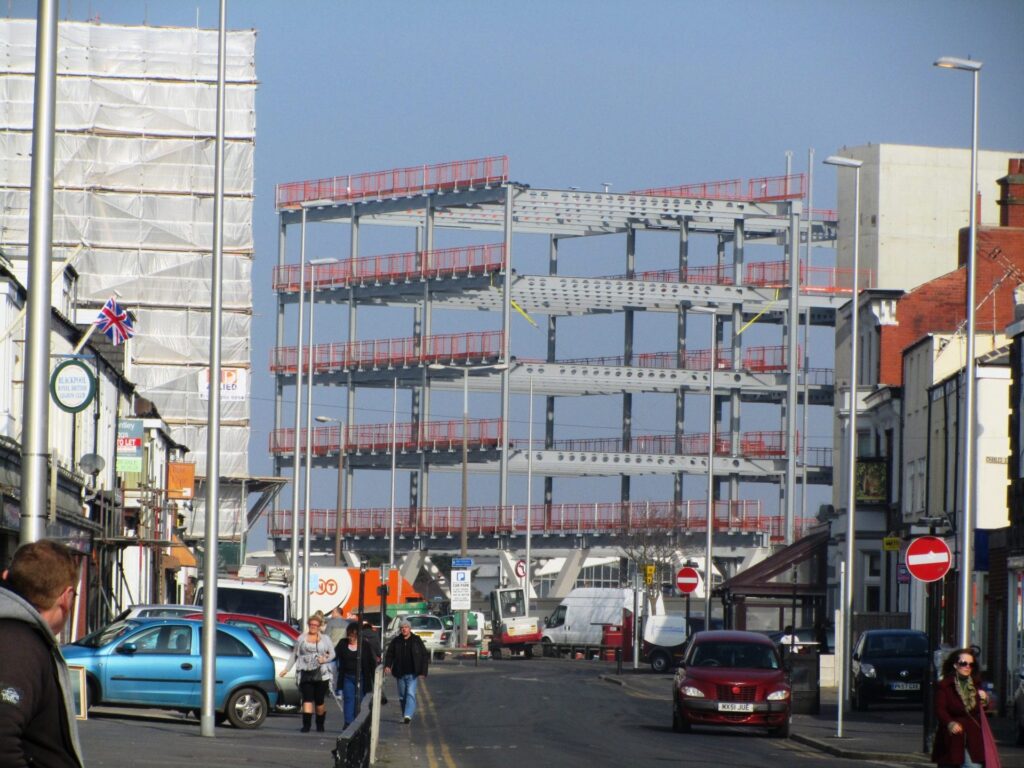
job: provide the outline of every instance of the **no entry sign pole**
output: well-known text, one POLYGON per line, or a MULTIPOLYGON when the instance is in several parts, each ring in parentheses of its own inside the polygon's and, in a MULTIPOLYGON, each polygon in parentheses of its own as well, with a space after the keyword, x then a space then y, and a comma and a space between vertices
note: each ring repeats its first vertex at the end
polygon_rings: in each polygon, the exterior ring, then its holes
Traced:
MULTIPOLYGON (((686 627, 687 637, 692 634, 691 625, 690 598, 692 593, 696 588, 699 583, 699 574, 695 568, 688 566, 684 566, 677 573, 676 582, 677 588, 686 598, 686 627)), ((705 616, 705 629, 709 628, 708 620, 705 616)))

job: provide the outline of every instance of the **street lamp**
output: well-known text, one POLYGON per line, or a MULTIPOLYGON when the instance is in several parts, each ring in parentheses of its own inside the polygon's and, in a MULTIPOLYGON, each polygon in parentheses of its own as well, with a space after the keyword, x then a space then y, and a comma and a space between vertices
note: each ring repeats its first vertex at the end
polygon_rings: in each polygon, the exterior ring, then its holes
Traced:
POLYGON ((290 550, 291 599, 293 616, 299 611, 299 524, 301 455, 299 442, 301 417, 303 372, 302 366, 303 342, 303 326, 306 270, 306 227, 307 211, 304 206, 301 210, 298 312, 296 327, 297 339, 294 420, 291 545, 290 550))
POLYGON ((961 648, 970 644, 970 631, 973 612, 972 588, 973 554, 973 533, 976 521, 974 491, 974 457, 976 426, 976 283, 976 215, 978 148, 978 104, 979 76, 983 62, 953 57, 941 57, 933 63, 936 67, 970 72, 973 77, 972 130, 968 252, 966 260, 967 295, 966 300, 967 330, 965 381, 965 423, 964 430, 962 498, 962 520, 960 528, 960 545, 958 611, 958 643, 961 648))
POLYGON ((856 453, 859 313, 859 198, 861 161, 839 156, 829 156, 823 163, 838 167, 855 169, 853 217, 852 286, 850 332, 849 415, 847 439, 847 510, 845 572, 845 588, 843 595, 841 616, 842 622, 843 656, 840 666, 837 731, 837 736, 842 737, 843 707, 849 693, 848 679, 852 638, 852 614, 854 601, 855 515, 855 493, 856 453))
POLYGON ((304 507, 302 589, 302 609, 304 621, 309 615, 309 595, 311 515, 311 475, 312 453, 312 395, 314 372, 314 333, 315 295, 317 279, 317 267, 337 263, 338 259, 324 258, 311 260, 307 263, 310 265, 309 314, 306 374, 306 419, 304 507))
MULTIPOLYGON (((427 365, 428 369, 435 371, 463 371, 462 448, 462 479, 461 502, 460 539, 460 556, 464 558, 468 555, 468 384, 470 371, 505 371, 509 366, 505 362, 491 365, 467 366, 457 366, 434 363, 427 365)), ((468 643, 468 620, 467 613, 463 609, 460 613, 460 626, 459 645, 465 647, 468 643)))
POLYGON ((337 466, 337 486, 335 539, 334 566, 338 568, 341 564, 341 546, 342 524, 344 501, 344 460, 347 444, 346 426, 343 420, 318 414, 314 419, 321 423, 334 423, 339 425, 340 437, 337 466))

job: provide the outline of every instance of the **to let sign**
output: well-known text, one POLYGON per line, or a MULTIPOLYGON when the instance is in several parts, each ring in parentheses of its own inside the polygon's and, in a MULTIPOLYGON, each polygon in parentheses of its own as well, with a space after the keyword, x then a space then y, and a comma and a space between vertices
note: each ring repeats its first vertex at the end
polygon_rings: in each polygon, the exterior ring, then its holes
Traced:
POLYGON ((700 576, 698 572, 695 568, 687 566, 680 569, 677 573, 676 584, 679 591, 683 594, 690 594, 696 590, 700 582, 700 576))
POLYGON ((913 540, 907 548, 906 557, 906 566, 912 576, 917 579, 924 582, 932 582, 942 579, 950 569, 952 562, 952 556, 949 548, 943 539, 933 536, 923 536, 913 540))

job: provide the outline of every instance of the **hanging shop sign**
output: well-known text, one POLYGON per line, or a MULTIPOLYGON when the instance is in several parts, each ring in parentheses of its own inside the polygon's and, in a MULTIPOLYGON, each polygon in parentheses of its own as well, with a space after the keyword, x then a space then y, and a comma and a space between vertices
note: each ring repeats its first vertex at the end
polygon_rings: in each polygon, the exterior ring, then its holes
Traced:
POLYGON ((123 419, 118 422, 117 433, 116 471, 120 473, 138 473, 143 471, 143 448, 144 426, 142 419, 123 419))
POLYGON ((89 406, 95 397, 96 389, 96 380, 90 368, 84 361, 77 359, 70 359, 62 362, 56 366, 51 376, 50 386, 51 395, 56 405, 65 412, 74 413, 80 412, 89 406))

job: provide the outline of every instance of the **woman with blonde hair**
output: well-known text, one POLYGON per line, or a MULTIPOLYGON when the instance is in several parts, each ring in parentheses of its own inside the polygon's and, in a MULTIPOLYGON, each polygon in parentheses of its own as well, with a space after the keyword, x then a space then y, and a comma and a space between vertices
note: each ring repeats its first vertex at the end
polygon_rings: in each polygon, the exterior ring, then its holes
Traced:
POLYGON ((320 610, 309 617, 307 624, 308 630, 297 639, 288 662, 280 674, 282 678, 295 666, 302 699, 302 732, 310 732, 315 705, 316 721, 316 730, 322 733, 325 729, 326 709, 325 700, 331 679, 332 663, 335 658, 335 651, 329 637, 321 632, 325 624, 325 616, 320 610))

